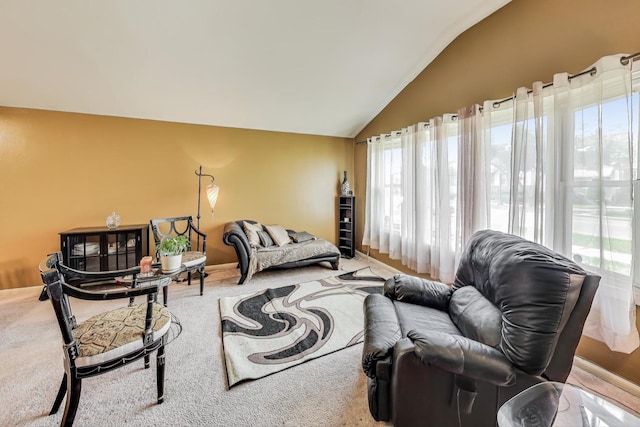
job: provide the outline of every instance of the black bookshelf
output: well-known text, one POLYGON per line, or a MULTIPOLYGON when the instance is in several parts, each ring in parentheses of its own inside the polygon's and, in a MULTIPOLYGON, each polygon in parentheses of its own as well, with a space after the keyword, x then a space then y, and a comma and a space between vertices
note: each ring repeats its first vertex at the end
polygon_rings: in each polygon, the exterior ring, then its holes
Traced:
POLYGON ((339 205, 338 209, 339 215, 338 221, 339 237, 338 246, 342 256, 346 258, 353 258, 355 255, 355 196, 339 196, 339 205))

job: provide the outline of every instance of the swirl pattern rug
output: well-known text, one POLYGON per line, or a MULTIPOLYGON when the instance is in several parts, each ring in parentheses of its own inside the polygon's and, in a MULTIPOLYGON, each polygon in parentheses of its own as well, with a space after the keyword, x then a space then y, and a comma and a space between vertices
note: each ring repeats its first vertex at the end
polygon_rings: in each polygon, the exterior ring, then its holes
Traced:
POLYGON ((384 279, 373 273, 368 267, 357 271, 315 281, 263 290, 251 295, 219 298, 222 323, 222 337, 229 388, 244 380, 257 379, 361 342, 364 328, 363 309, 364 298, 370 293, 382 293, 384 279))

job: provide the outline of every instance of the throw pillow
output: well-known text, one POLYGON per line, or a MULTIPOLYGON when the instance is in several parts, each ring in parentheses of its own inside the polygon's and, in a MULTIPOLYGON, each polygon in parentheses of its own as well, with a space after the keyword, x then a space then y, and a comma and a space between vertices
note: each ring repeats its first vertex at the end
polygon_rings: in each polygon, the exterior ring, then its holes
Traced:
POLYGON ((278 225, 270 225, 264 227, 273 240, 277 246, 281 247, 291 242, 291 240, 286 230, 282 226, 278 225))
POLYGON ((243 226, 244 231, 249 241, 249 243, 252 247, 256 247, 261 245, 260 239, 258 233, 258 232, 263 231, 262 226, 259 222, 254 224, 244 221, 243 226))
POLYGON ((262 246, 267 247, 269 247, 274 246, 274 242, 270 236, 266 231, 259 231, 258 234, 260 241, 262 246))
POLYGON ((289 234, 291 238, 295 243, 299 243, 311 240, 317 240, 316 236, 313 235, 305 231, 301 231, 303 232, 294 232, 289 234))

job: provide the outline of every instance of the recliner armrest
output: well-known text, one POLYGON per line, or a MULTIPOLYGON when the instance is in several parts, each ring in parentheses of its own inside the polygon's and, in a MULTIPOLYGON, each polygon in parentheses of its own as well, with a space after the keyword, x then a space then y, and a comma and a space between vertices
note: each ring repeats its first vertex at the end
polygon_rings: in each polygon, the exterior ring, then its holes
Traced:
POLYGON ((455 374, 460 374, 475 379, 491 383, 500 386, 508 386, 514 384, 516 380, 516 369, 502 353, 494 348, 462 336, 434 331, 420 332, 412 330, 406 335, 413 341, 415 348, 415 354, 425 363, 455 374))
POLYGON ((393 303, 390 299, 378 294, 372 294, 367 296, 364 302, 364 342, 362 358, 362 366, 366 375, 371 378, 376 378, 377 362, 386 358, 395 344, 401 337, 401 331, 393 303))
POLYGON ((384 295, 395 300, 435 308, 441 310, 446 310, 452 293, 452 288, 444 283, 432 281, 404 274, 397 274, 387 280, 384 286, 384 295))

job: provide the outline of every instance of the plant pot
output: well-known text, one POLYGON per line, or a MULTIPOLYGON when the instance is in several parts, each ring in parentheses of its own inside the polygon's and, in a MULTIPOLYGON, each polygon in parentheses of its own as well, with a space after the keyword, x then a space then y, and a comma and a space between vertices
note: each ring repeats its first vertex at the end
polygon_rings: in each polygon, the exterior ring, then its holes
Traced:
POLYGON ((162 271, 164 273, 170 273, 179 270, 182 264, 182 254, 176 254, 178 255, 173 255, 161 256, 160 259, 162 271))

